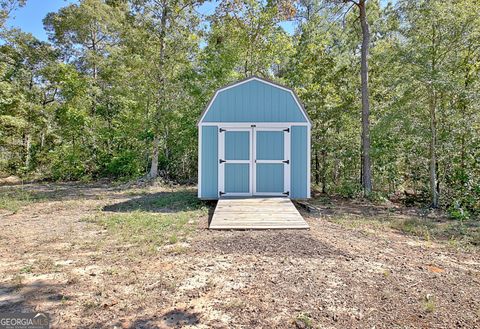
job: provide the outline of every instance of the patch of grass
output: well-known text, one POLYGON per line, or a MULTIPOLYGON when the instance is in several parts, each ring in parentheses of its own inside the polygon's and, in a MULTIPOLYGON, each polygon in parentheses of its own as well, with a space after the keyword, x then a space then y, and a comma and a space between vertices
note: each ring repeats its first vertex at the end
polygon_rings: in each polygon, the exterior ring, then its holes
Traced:
POLYGON ((206 214, 206 210, 202 209, 201 210, 176 212, 172 213, 156 213, 140 211, 136 211, 128 213, 100 214, 88 220, 101 225, 109 231, 127 242, 145 246, 154 251, 157 247, 169 244, 173 244, 184 240, 195 228, 192 220, 206 214))
POLYGON ((379 231, 392 229, 400 231, 408 235, 419 237, 427 242, 443 240, 453 247, 457 247, 480 246, 480 221, 471 220, 467 221, 447 220, 438 221, 433 219, 418 217, 398 217, 391 213, 388 217, 382 216, 364 216, 355 214, 342 214, 325 217, 330 221, 350 229, 361 230, 366 233, 371 229, 379 231))
POLYGON ((470 220, 468 221, 453 221, 443 226, 437 234, 441 233, 442 237, 448 239, 451 244, 463 245, 468 244, 478 246, 480 246, 480 221, 470 220))
POLYGON ((238 298, 232 298, 234 299, 230 299, 227 303, 226 301, 225 305, 224 305, 227 310, 236 311, 238 311, 245 308, 247 305, 242 299, 238 298))
POLYGON ((176 255, 184 254, 188 252, 189 248, 188 248, 185 246, 180 245, 176 244, 171 248, 167 249, 167 253, 169 254, 176 255))
POLYGON ((430 237, 430 230, 434 227, 433 223, 423 219, 413 218, 408 219, 392 221, 389 226, 405 233, 406 233, 422 237, 430 237))
POLYGON ((132 190, 128 190, 130 191, 126 192, 126 195, 133 196, 137 196, 144 195, 148 193, 148 190, 146 189, 134 189, 132 190))
POLYGON ((178 237, 175 233, 171 235, 169 239, 169 243, 172 244, 174 244, 178 242, 178 237))
POLYGON ((186 191, 178 191, 180 192, 168 193, 154 201, 153 203, 156 207, 161 208, 166 208, 177 211, 178 210, 194 210, 199 209, 203 207, 203 201, 199 200, 196 194, 192 192, 186 191))
POLYGON ((21 208, 25 206, 34 202, 37 202, 40 198, 39 196, 29 191, 21 189, 13 189, 9 191, 2 191, 0 194, 0 209, 2 209, 15 213, 21 208))
POLYGON ((24 267, 20 269, 20 273, 31 273, 32 271, 33 266, 31 265, 28 265, 24 266, 24 267))
POLYGON ((99 307, 99 303, 97 301, 87 300, 89 301, 84 301, 82 304, 83 307, 85 312, 93 311, 95 309, 99 307))
POLYGON ((437 222, 427 219, 420 219, 413 218, 405 220, 399 220, 391 221, 390 226, 393 228, 408 234, 420 237, 426 241, 431 241, 432 239, 441 240, 446 240, 450 246, 457 247, 472 245, 480 246, 480 223, 475 221, 460 221, 450 220, 442 222, 437 222))
POLYGON ((23 288, 24 284, 24 279, 22 275, 18 274, 17 274, 13 277, 12 282, 13 286, 15 290, 19 290, 23 288))
MULTIPOLYGON (((87 220, 102 225, 105 229, 119 238, 130 243, 143 247, 150 252, 153 252, 168 244, 175 245, 179 242, 184 241, 187 236, 195 229, 196 225, 197 219, 208 214, 208 209, 203 202, 198 199, 195 193, 188 190, 181 190, 173 192, 164 192, 149 194, 143 196, 118 205, 113 205, 104 208, 107 212, 101 213, 87 220)), ((186 251, 178 249, 174 252, 182 253, 186 251)), ((169 248, 168 250, 173 250, 176 248, 169 248)))
POLYGON ((357 229, 371 228, 376 229, 383 229, 388 226, 389 222, 390 221, 382 217, 368 218, 360 216, 346 215, 337 215, 332 217, 328 218, 329 221, 333 222, 348 228, 357 229))
POLYGON ((61 299, 60 301, 62 305, 66 304, 67 300, 68 302, 70 298, 67 296, 62 295, 61 299))
POLYGON ((304 312, 303 312, 299 314, 298 314, 295 320, 295 322, 299 322, 297 325, 297 327, 309 328, 313 328, 313 322, 309 314, 304 312))
POLYGON ((74 285, 78 283, 79 281, 79 279, 77 275, 71 272, 67 272, 67 285, 74 285))
POLYGON ((186 189, 168 192, 168 191, 152 193, 135 193, 134 198, 117 204, 113 204, 103 207, 103 210, 115 212, 140 211, 161 212, 168 212, 183 211, 198 210, 206 207, 205 203, 198 199, 196 193, 186 189))
POLYGON ((112 275, 118 275, 118 269, 116 268, 110 268, 106 269, 104 273, 108 275, 114 276, 112 275))
POLYGON ((428 313, 433 313, 435 310, 436 309, 435 300, 433 296, 427 295, 423 300, 423 304, 424 310, 428 313))
POLYGON ((55 264, 53 260, 49 258, 43 258, 41 259, 35 260, 34 265, 33 263, 32 269, 34 269, 36 273, 43 273, 58 272, 60 266, 55 264))

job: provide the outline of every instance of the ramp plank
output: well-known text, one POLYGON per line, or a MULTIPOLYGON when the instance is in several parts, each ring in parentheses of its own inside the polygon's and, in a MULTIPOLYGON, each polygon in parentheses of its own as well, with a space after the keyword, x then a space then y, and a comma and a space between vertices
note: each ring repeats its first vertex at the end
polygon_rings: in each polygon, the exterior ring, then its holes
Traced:
POLYGON ((225 198, 218 201, 212 220, 209 228, 219 230, 228 229, 308 229, 309 227, 289 198, 259 198, 229 199, 225 198))

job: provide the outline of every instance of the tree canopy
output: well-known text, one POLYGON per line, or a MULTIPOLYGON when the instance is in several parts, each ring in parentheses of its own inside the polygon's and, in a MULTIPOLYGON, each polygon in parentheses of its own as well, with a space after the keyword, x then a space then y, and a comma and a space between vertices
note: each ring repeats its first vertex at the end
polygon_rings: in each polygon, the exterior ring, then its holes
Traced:
MULTIPOLYGON (((227 83, 254 74, 288 85, 297 92, 312 120, 312 179, 315 188, 324 193, 357 196, 362 187, 362 99, 361 78, 362 27, 359 23, 359 11, 351 7, 352 1, 221 0, 212 15, 199 12, 202 1, 164 0, 82 0, 47 15, 43 21, 50 42, 41 42, 28 33, 6 27, 5 21, 14 8, 25 1, 0 0, 0 174, 16 174, 24 177, 60 180, 96 179, 103 177, 126 179, 157 175, 180 182, 195 182, 197 173, 197 136, 196 121, 215 89, 227 83), (287 33, 281 26, 287 20, 295 27, 293 33, 287 33)), ((370 152, 374 195, 394 196, 407 195, 420 202, 445 207, 454 216, 462 219, 478 215, 480 207, 480 14, 477 1, 402 0, 382 5, 379 0, 369 0, 365 2, 370 35, 368 59, 370 152)))

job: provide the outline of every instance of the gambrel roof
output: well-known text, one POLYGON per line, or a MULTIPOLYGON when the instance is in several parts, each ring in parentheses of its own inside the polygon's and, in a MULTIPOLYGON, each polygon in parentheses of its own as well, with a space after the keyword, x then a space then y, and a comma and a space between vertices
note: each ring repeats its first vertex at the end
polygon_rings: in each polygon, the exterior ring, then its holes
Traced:
POLYGON ((198 124, 205 122, 303 122, 311 125, 311 121, 304 108, 294 91, 291 89, 268 80, 256 76, 252 76, 218 89, 202 113, 198 122, 198 124))

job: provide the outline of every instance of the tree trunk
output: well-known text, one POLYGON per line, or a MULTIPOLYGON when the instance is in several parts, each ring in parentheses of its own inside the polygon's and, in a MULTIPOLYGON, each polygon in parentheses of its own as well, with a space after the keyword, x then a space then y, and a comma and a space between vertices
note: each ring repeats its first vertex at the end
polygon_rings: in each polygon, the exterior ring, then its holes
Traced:
POLYGON ((360 14, 360 19, 362 31, 361 62, 361 83, 362 105, 362 133, 361 137, 362 149, 362 183, 364 195, 367 196, 371 193, 372 189, 371 158, 370 160, 370 130, 369 132, 370 124, 369 120, 370 112, 369 98, 368 79, 368 60, 370 35, 366 11, 366 0, 360 0, 358 3, 360 14))
POLYGON ((436 95, 434 90, 432 90, 430 105, 430 127, 431 131, 430 146, 430 179, 431 199, 433 208, 437 208, 439 204, 439 197, 437 179, 437 162, 436 155, 437 133, 436 110, 436 95))
POLYGON ((31 138, 29 133, 25 133, 27 134, 24 134, 24 142, 25 160, 24 164, 28 171, 31 161, 31 138))
POLYGON ((436 30, 435 25, 432 24, 432 50, 431 69, 432 81, 430 85, 430 100, 429 104, 430 124, 430 143, 429 147, 430 159, 430 188, 432 207, 434 208, 438 208, 439 202, 439 197, 437 179, 437 161, 436 157, 437 139, 437 122, 436 118, 437 96, 434 83, 436 72, 436 30))
MULTIPOLYGON (((338 156, 338 150, 336 153, 334 150, 333 154, 334 158, 333 165, 333 171, 332 176, 333 182, 335 186, 338 186, 340 174, 340 159, 338 156)), ((341 132, 340 131, 339 125, 337 125, 335 130, 337 135, 341 132)))
MULTIPOLYGON (((154 125, 158 125, 161 121, 161 113, 163 110, 164 87, 165 81, 164 77, 165 49, 165 42, 167 21, 168 11, 167 3, 164 1, 163 6, 160 27, 161 28, 159 36, 160 46, 159 56, 158 71, 158 77, 159 87, 157 95, 157 107, 156 114, 154 119, 155 121, 154 125)), ((152 159, 150 171, 148 176, 151 180, 158 176, 158 165, 159 145, 160 141, 159 136, 159 132, 155 128, 154 137, 152 151, 152 159)))
POLYGON ((326 162, 327 154, 326 150, 322 150, 321 152, 322 160, 321 158, 322 163, 321 168, 322 166, 322 173, 321 177, 322 187, 322 193, 325 194, 326 194, 326 190, 327 180, 326 182, 327 176, 327 164, 326 162))
POLYGON ((150 170, 148 177, 149 179, 153 179, 157 177, 158 175, 158 164, 159 148, 159 144, 160 140, 159 140, 158 136, 155 136, 153 141, 152 158, 150 170))
POLYGON ((340 173, 339 171, 340 167, 340 159, 335 155, 333 170, 333 182, 335 186, 338 186, 339 179, 340 173))

